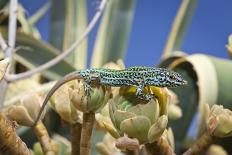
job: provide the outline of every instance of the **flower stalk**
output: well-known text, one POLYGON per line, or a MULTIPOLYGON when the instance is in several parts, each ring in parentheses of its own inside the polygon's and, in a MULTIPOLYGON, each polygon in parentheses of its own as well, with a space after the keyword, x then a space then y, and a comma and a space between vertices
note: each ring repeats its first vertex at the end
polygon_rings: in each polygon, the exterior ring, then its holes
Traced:
POLYGON ((15 128, 12 123, 8 120, 1 114, 0 115, 0 154, 20 154, 29 155, 31 154, 30 150, 29 150, 24 142, 17 136, 15 128))
POLYGON ((148 152, 149 152, 153 155, 157 155, 155 154, 162 155, 174 155, 174 153, 171 147, 168 143, 164 138, 160 137, 158 140, 152 143, 149 143, 145 144, 145 146, 148 152))
POLYGON ((82 125, 79 123, 73 123, 71 126, 71 134, 72 150, 72 155, 80 155, 80 147, 81 131, 82 125))
POLYGON ((207 132, 205 132, 190 148, 182 155, 196 155, 200 153, 201 151, 206 149, 212 144, 214 137, 207 132))
POLYGON ((47 130, 43 123, 41 121, 37 123, 36 126, 33 127, 33 129, 41 145, 43 151, 45 155, 55 155, 52 143, 47 131, 47 130))
POLYGON ((84 113, 83 116, 83 120, 81 136, 80 153, 82 155, 90 155, 91 149, 91 143, 93 130, 95 122, 95 114, 94 112, 90 112, 88 113, 84 113))

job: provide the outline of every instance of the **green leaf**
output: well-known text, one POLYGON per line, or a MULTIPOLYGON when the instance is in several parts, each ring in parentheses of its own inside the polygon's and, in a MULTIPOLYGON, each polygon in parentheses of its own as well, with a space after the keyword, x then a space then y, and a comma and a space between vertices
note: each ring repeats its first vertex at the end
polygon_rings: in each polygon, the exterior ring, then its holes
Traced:
MULTIPOLYGON (((77 40, 79 37, 84 31, 87 26, 87 1, 85 0, 77 0, 79 1, 73 0, 59 0, 61 1, 52 0, 51 13, 51 18, 50 39, 50 43, 56 47, 61 50, 64 50, 71 46, 73 42, 77 40)), ((85 39, 80 45, 67 59, 70 63, 74 65, 78 69, 87 67, 86 66, 87 52, 87 39, 85 39)))
POLYGON ((0 10, 4 8, 8 2, 10 0, 1 0, 0 3, 0 10))
POLYGON ((28 20, 28 21, 30 25, 34 25, 46 14, 50 7, 50 2, 48 2, 38 10, 37 11, 37 12, 32 15, 28 20))
MULTIPOLYGON (((57 49, 50 45, 45 43, 45 42, 38 40, 27 34, 25 34, 21 32, 17 32, 16 36, 16 46, 20 47, 17 51, 14 56, 15 59, 30 69, 37 67, 42 64, 50 60, 59 54, 59 52, 57 49)), ((74 67, 65 61, 61 61, 60 63, 49 69, 43 72, 42 73, 48 78, 53 79, 57 79, 65 75, 70 72, 74 71, 75 69, 74 67)), ((3 28, 0 28, 0 30, 4 38, 7 39, 7 30, 3 28)))
POLYGON ((189 128, 197 110, 198 112, 198 138, 205 130, 205 104, 209 104, 211 106, 215 104, 222 104, 225 108, 232 109, 232 103, 231 105, 232 98, 231 93, 232 89, 231 85, 232 73, 227 70, 232 67, 232 63, 230 60, 217 58, 211 56, 200 54, 194 54, 179 59, 173 60, 170 67, 182 75, 188 82, 188 85, 172 89, 178 97, 179 101, 179 105, 182 109, 183 117, 175 121, 170 121, 170 125, 174 132, 176 143, 176 148, 177 152, 180 151, 187 134, 189 128))
POLYGON ((163 59, 166 58, 171 55, 173 51, 177 51, 181 50, 181 48, 184 36, 187 29, 196 5, 196 1, 198 0, 183 0, 181 5, 175 18, 173 23, 171 31, 169 34, 164 50, 162 56, 163 59))
POLYGON ((97 36, 94 48, 94 50, 91 63, 91 67, 100 67, 104 64, 110 61, 116 61, 121 58, 124 58, 124 55, 126 51, 132 22, 135 6, 135 0, 113 0, 109 1, 102 20, 100 26, 97 36))

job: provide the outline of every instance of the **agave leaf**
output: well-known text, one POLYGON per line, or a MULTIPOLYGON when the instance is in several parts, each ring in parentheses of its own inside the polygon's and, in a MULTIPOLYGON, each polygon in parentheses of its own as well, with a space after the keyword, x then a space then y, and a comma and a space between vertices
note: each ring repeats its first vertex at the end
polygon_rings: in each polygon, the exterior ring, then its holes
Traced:
MULTIPOLYGON (((34 68, 50 60, 59 54, 58 50, 52 46, 34 38, 31 36, 18 31, 16 35, 16 45, 22 47, 17 50, 14 56, 15 59, 30 69, 34 68)), ((75 69, 74 67, 65 61, 61 61, 60 63, 41 73, 43 74, 48 78, 53 79, 57 79, 65 75, 70 72, 74 71, 75 69)), ((6 29, 2 28, 0 28, 0 30, 4 38, 7 39, 7 33, 6 29)))
POLYGON ((226 46, 228 52, 231 59, 232 59, 232 33, 228 38, 228 44, 226 46))
POLYGON ((28 23, 33 26, 46 14, 50 7, 50 2, 46 2, 48 3, 44 4, 44 6, 42 6, 39 10, 35 11, 37 12, 35 13, 28 19, 28 23))
POLYGON ((0 3, 0 10, 4 8, 8 2, 10 0, 1 0, 0 3))
POLYGON ((197 110, 199 111, 198 118, 198 137, 202 134, 205 129, 205 105, 206 103, 211 106, 214 104, 221 104, 227 108, 232 109, 231 103, 232 99, 231 93, 232 89, 231 81, 232 77, 232 73, 228 72, 228 68, 232 68, 232 62, 225 59, 221 59, 206 55, 200 54, 195 54, 175 60, 171 63, 170 67, 182 74, 184 78, 188 81, 188 85, 186 86, 173 89, 179 98, 180 104, 179 104, 182 109, 183 113, 183 117, 176 121, 171 121, 170 125, 174 131, 177 148, 179 150, 185 138, 190 125, 194 115, 197 110))
MULTIPOLYGON (((27 34, 29 34, 31 35, 35 38, 40 39, 41 37, 39 32, 36 27, 35 27, 29 23, 27 19, 25 14, 26 12, 23 6, 19 4, 18 3, 17 10, 17 29, 27 34)), ((10 19, 8 19, 9 17, 9 12, 8 5, 7 5, 1 10, 2 12, 2 14, 0 14, 0 22, 1 26, 6 25, 9 23, 6 21, 10 19)))
POLYGON ((166 58, 172 54, 171 52, 180 50, 182 45, 183 39, 192 15, 194 11, 194 9, 196 5, 196 0, 183 0, 181 5, 175 18, 173 23, 172 28, 167 41, 162 55, 162 59, 166 58))
POLYGON ((100 26, 97 36, 95 44, 92 58, 91 63, 91 67, 100 67, 104 64, 110 61, 115 61, 115 63, 118 59, 123 58, 127 48, 128 40, 135 8, 135 0, 126 0, 128 1, 122 0, 111 0, 113 1, 109 1, 103 17, 100 26))
POLYGON ((55 83, 55 81, 50 82, 42 85, 30 79, 26 79, 28 80, 23 80, 15 83, 11 83, 8 90, 7 91, 6 99, 4 103, 4 105, 9 105, 19 103, 23 96, 24 98, 25 94, 30 94, 37 93, 41 95, 45 95, 52 87, 55 83), (29 83, 32 87, 30 89, 28 88, 29 86, 26 88, 25 89, 25 85, 28 85, 29 83), (18 91, 15 89, 19 88, 20 90, 18 91), (14 89, 16 90, 11 90, 14 89), (21 88, 20 86, 21 84, 21 88))
MULTIPOLYGON (((184 140, 190 124, 193 117, 197 109, 198 93, 196 90, 198 89, 197 83, 196 85, 197 78, 196 74, 192 71, 192 69, 191 65, 182 65, 181 67, 175 68, 174 66, 174 70, 181 74, 184 78, 184 79, 188 81, 188 85, 183 87, 178 87, 174 89, 173 90, 178 97, 179 103, 179 105, 181 108, 184 116, 177 120, 170 120, 169 123, 173 130, 174 135, 175 139, 175 147, 177 151, 177 153, 180 149, 184 140), (187 94, 192 94, 190 95, 185 95, 187 94)), ((166 59, 163 59, 159 65, 159 67, 167 67, 180 59, 182 59, 183 55, 182 53, 177 55, 175 54, 171 56, 166 59)))
MULTIPOLYGON (((51 13, 51 18, 50 39, 50 43, 56 47, 61 50, 65 50, 82 34, 87 26, 87 1, 85 0, 77 0, 79 1, 73 0, 59 0, 61 1, 52 0, 51 13)), ((66 59, 78 69, 87 67, 86 66, 87 52, 87 39, 85 39, 75 51, 66 59)))

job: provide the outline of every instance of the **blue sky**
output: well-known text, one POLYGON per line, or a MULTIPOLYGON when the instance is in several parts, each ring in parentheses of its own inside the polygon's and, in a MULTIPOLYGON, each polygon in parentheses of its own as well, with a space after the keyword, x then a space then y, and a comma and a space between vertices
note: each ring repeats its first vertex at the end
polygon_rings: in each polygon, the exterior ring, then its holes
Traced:
MULTIPOLYGON (((136 9, 127 52, 125 59, 126 66, 142 65, 151 66, 158 63, 161 53, 163 49, 174 18, 182 0, 142 0, 144 1, 138 0, 136 4, 136 9)), ((232 1, 226 0, 199 0, 191 22, 183 42, 182 50, 189 54, 196 53, 203 53, 225 58, 228 57, 225 47, 228 35, 232 33, 232 10, 231 12, 232 1)), ((47 0, 34 1, 20 0, 20 2, 25 6, 29 16, 44 4, 47 0)), ((38 27, 44 39, 47 40, 49 15, 48 14, 38 23, 38 27)), ((97 28, 90 34, 89 39, 90 43, 89 52, 90 54, 96 36, 97 28)), ((94 2, 89 0, 89 18, 91 18, 94 13, 94 2)))

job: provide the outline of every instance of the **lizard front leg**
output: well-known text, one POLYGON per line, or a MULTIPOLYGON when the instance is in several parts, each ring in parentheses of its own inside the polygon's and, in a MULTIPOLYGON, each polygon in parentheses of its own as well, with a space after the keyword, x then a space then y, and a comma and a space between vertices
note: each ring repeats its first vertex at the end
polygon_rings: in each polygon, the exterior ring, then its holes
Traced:
POLYGON ((137 86, 136 87, 136 96, 141 99, 146 100, 150 100, 155 96, 149 92, 149 93, 145 95, 143 91, 145 86, 144 85, 144 80, 140 80, 137 86))
POLYGON ((92 82, 99 79, 100 75, 96 73, 91 74, 91 72, 89 75, 84 78, 84 87, 85 93, 87 96, 90 95, 91 90, 92 92, 91 84, 92 82))

